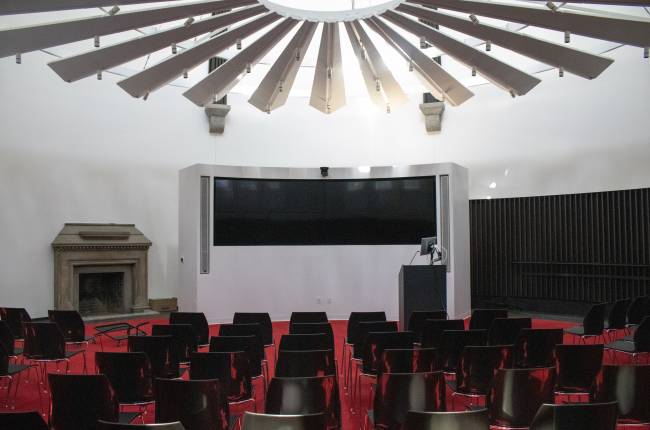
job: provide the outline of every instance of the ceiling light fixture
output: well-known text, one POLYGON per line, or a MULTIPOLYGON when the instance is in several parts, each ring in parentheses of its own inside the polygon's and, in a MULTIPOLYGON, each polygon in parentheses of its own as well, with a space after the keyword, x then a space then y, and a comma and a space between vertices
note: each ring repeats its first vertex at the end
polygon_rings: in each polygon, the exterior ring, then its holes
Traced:
POLYGON ((361 173, 369 173, 371 170, 370 166, 358 166, 358 171, 361 173))
POLYGON ((493 182, 489 184, 489 188, 491 189, 495 189, 497 185, 496 182, 493 182))

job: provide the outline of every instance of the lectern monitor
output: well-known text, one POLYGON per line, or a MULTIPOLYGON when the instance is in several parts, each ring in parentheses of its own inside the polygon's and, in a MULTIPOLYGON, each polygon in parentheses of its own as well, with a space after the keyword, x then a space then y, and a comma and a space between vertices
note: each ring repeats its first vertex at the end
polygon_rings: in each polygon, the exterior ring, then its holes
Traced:
POLYGON ((337 180, 284 180, 274 179, 214 178, 214 246, 271 245, 358 245, 419 244, 422 237, 436 235, 436 205, 435 176, 401 178, 337 180))

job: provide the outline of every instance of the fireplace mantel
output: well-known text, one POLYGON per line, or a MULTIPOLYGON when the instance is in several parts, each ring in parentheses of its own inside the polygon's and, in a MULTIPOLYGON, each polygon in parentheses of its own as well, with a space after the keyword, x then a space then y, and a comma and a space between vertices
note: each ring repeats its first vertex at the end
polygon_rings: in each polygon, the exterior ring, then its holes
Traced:
POLYGON ((149 308, 148 301, 148 250, 152 243, 132 224, 104 224, 66 223, 61 231, 52 243, 54 254, 54 308, 64 310, 69 309, 78 311, 78 283, 75 278, 81 268, 95 267, 100 268, 105 267, 108 271, 113 267, 129 267, 130 271, 132 301, 131 312, 138 312, 149 308))

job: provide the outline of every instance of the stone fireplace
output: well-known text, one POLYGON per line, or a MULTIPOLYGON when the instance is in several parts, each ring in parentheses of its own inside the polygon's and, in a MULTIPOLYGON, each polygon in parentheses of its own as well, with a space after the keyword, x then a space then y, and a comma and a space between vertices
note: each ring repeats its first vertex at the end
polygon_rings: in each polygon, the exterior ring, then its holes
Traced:
POLYGON ((139 312, 149 308, 148 302, 147 255, 151 242, 132 224, 66 224, 52 243, 54 254, 54 308, 63 310, 70 309, 79 310, 82 315, 97 315, 120 314, 139 312))

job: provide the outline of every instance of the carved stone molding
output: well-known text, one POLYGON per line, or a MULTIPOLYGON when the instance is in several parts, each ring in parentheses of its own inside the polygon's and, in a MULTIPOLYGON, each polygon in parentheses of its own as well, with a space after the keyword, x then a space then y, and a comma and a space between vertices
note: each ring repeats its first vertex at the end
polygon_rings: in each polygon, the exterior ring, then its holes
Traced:
POLYGON ((225 118, 229 112, 231 108, 229 105, 214 103, 205 106, 205 112, 208 118, 209 122, 209 132, 216 134, 223 134, 225 127, 225 118))
POLYGON ((425 124, 427 132, 432 133, 441 131, 441 123, 444 110, 444 102, 433 102, 429 103, 423 103, 419 105, 420 109, 425 117, 425 124))

